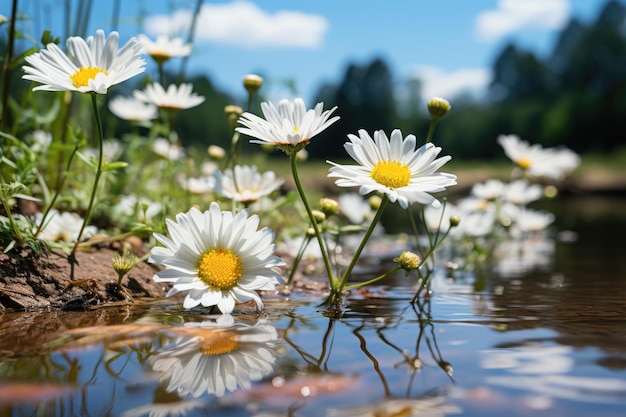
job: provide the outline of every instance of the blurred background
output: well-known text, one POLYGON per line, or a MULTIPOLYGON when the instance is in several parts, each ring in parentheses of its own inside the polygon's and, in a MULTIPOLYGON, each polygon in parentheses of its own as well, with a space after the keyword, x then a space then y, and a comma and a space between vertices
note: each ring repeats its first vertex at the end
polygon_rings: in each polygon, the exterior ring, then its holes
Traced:
MULTIPOLYGON (((432 95, 448 99, 454 109, 440 124, 433 141, 458 161, 505 158, 495 139, 501 134, 516 134, 527 141, 548 146, 564 145, 582 154, 598 157, 611 156, 618 170, 626 158, 626 0, 514 0, 414 2, 394 1, 368 4, 358 1, 327 2, 182 0, 176 1, 135 1, 22 0, 1 2, 0 13, 8 18, 12 6, 17 4, 19 36, 13 56, 43 47, 40 38, 45 29, 63 45, 68 35, 89 36, 99 29, 120 31, 122 42, 138 34, 179 36, 194 45, 191 57, 169 61, 165 68, 169 83, 193 82, 195 91, 208 99, 201 105, 177 115, 176 129, 184 145, 202 147, 214 144, 228 147, 232 131, 222 111, 227 104, 246 105, 246 94, 240 81, 246 73, 257 73, 266 79, 250 110, 258 112, 260 101, 302 96, 310 107, 322 100, 326 107, 339 106, 340 121, 308 146, 310 158, 345 158, 343 147, 347 134, 361 129, 390 131, 395 128, 425 138, 429 121, 425 103, 432 95)), ((28 99, 40 102, 40 110, 49 110, 49 96, 28 93, 31 86, 21 79, 20 67, 11 70, 11 106, 16 107, 28 99)), ((138 77, 112 89, 106 100, 120 94, 127 96, 157 76, 154 63, 150 62, 145 77, 138 77)), ((106 135, 119 137, 130 130, 126 122, 106 114, 106 135)), ((5 56, 9 24, 5 20, 0 31, 0 55, 5 56)), ((19 125, 24 130, 45 127, 45 111, 35 126, 19 125)), ((83 123, 90 124, 89 108, 81 109, 79 101, 74 113, 86 112, 83 123)))

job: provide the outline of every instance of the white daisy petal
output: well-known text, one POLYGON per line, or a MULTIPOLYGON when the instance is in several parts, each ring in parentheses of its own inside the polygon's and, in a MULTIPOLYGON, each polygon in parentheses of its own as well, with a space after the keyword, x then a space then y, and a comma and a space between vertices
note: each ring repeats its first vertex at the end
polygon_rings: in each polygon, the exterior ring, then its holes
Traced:
POLYGON ((338 116, 330 118, 336 107, 323 112, 323 103, 318 103, 314 109, 306 110, 304 102, 301 98, 297 98, 292 102, 285 99, 280 101, 277 109, 272 102, 261 102, 262 112, 265 118, 261 118, 249 112, 243 113, 238 120, 242 126, 235 128, 240 133, 258 139, 249 141, 253 143, 280 145, 293 147, 306 144, 316 135, 338 120, 338 116))
POLYGON ((327 161, 331 166, 328 176, 336 179, 336 186, 345 187, 358 186, 360 195, 366 195, 372 192, 385 193, 391 202, 397 202, 404 210, 412 203, 437 205, 439 203, 430 193, 443 191, 448 187, 456 184, 456 175, 436 172, 452 157, 446 156, 435 159, 442 149, 428 143, 415 150, 416 140, 415 135, 409 135, 403 139, 401 132, 397 130, 392 131, 389 140, 383 131, 375 131, 373 139, 365 130, 359 130, 359 136, 348 135, 349 141, 345 146, 348 153, 359 165, 342 165, 327 161))
POLYGON ((93 92, 99 94, 106 94, 111 86, 118 84, 144 71, 145 62, 140 55, 141 45, 136 38, 130 39, 122 49, 118 51, 119 37, 118 32, 111 32, 106 39, 103 30, 98 30, 95 37, 91 37, 86 41, 80 37, 69 37, 66 43, 67 54, 63 53, 59 47, 52 43, 47 45, 45 49, 24 58, 29 65, 22 66, 25 73, 22 78, 42 84, 32 90, 55 91, 76 91, 84 93, 93 92))
POLYGON ((257 216, 249 216, 246 210, 239 211, 236 215, 228 211, 222 211, 214 201, 205 213, 195 209, 176 215, 176 221, 168 220, 167 225, 170 238, 155 233, 155 239, 166 247, 156 247, 152 249, 149 262, 165 267, 154 276, 156 282, 174 282, 173 287, 168 296, 181 292, 188 292, 183 304, 184 308, 192 308, 201 304, 206 307, 216 306, 222 313, 227 314, 233 311, 236 302, 254 299, 258 305, 263 306, 255 290, 260 289, 272 289, 283 282, 276 268, 283 265, 279 258, 272 255, 275 247, 273 243, 274 234, 270 229, 264 228, 258 231, 259 220, 257 216))

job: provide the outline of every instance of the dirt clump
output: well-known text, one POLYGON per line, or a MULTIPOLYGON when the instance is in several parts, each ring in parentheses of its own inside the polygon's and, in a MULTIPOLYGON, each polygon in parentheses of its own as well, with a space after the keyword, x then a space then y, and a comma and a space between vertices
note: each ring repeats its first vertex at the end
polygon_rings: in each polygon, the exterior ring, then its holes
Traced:
POLYGON ((126 301, 137 298, 151 298, 164 297, 170 286, 152 281, 155 269, 145 262, 140 262, 126 274, 122 281, 122 290, 117 285, 118 277, 112 266, 111 259, 119 251, 109 247, 99 247, 86 251, 78 251, 76 255, 77 265, 74 266, 74 276, 72 280, 71 264, 65 254, 54 252, 47 255, 38 255, 28 249, 16 249, 0 255, 0 310, 30 310, 47 308, 65 310, 84 310, 113 302, 126 301))

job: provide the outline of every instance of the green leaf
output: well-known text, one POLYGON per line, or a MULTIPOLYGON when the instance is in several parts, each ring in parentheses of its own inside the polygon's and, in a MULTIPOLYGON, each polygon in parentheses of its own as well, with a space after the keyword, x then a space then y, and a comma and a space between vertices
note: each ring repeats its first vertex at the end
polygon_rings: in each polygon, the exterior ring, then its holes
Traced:
POLYGON ((103 164, 102 170, 103 172, 124 168, 128 165, 128 163, 123 161, 113 161, 115 162, 110 162, 103 164))

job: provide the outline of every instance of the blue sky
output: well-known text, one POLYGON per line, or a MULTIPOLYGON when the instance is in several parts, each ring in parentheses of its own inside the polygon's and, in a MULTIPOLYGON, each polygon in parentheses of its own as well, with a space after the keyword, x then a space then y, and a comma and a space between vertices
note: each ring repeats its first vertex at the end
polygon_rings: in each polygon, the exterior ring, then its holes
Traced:
MULTIPOLYGON (((289 93, 282 82, 293 79, 300 95, 309 103, 322 83, 339 83, 348 63, 366 64, 376 57, 381 57, 389 64, 398 86, 411 77, 417 77, 423 80, 423 97, 440 96, 451 99, 461 91, 473 91, 479 94, 489 80, 492 63, 505 44, 511 41, 541 55, 551 51, 560 28, 574 16, 585 22, 591 22, 606 0, 403 0, 371 1, 355 0, 317 1, 277 0, 240 0, 236 1, 204 0, 193 53, 188 62, 188 73, 207 73, 219 88, 243 97, 241 78, 248 73, 260 73, 266 78, 265 91, 270 98, 281 98, 289 93)), ((160 34, 187 37, 190 15, 197 0, 122 0, 119 29, 123 42, 139 33, 144 33, 153 38, 160 34)), ((32 20, 22 23, 23 29, 35 32, 51 27, 56 35, 64 35, 62 0, 20 0, 20 7, 32 20)), ((92 34, 97 29, 111 30, 112 0, 95 0, 86 34, 92 34)), ((10 14, 10 1, 0 4, 0 14, 10 14)), ((169 61, 172 70, 179 69, 180 61, 169 61)), ((76 11, 79 0, 71 0, 72 10, 76 11)), ((155 71, 151 64, 147 70, 155 71)))

